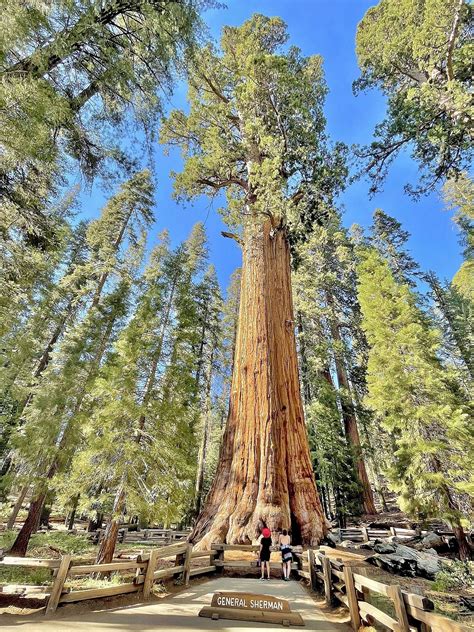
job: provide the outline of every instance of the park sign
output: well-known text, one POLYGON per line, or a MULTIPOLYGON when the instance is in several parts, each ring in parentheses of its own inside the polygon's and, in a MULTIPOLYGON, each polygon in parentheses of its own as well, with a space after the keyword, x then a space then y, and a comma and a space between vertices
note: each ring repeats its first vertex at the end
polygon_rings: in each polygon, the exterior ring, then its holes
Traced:
POLYGON ((203 607, 198 615, 216 620, 221 618, 266 623, 277 623, 288 626, 293 625, 303 626, 304 622, 300 614, 291 612, 288 601, 272 596, 252 593, 230 592, 215 592, 210 606, 203 607))

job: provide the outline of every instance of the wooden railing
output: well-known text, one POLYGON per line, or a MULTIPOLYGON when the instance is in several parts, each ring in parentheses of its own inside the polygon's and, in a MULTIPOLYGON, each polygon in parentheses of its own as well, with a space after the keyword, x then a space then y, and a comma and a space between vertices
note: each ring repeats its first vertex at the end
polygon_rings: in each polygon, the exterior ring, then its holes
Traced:
MULTIPOLYGON (((257 559, 225 559, 225 551, 257 552, 259 545, 235 545, 213 544, 210 550, 194 551, 191 543, 179 542, 170 545, 157 548, 128 559, 118 558, 107 564, 95 564, 73 559, 68 554, 58 560, 6 557, 0 560, 0 565, 50 569, 54 580, 50 586, 3 586, 4 591, 48 598, 46 613, 54 612, 59 604, 136 592, 141 592, 144 600, 149 599, 154 582, 179 575, 186 586, 191 577, 231 569, 256 569, 257 559), (68 578, 94 576, 101 576, 112 572, 134 575, 128 583, 114 584, 99 588, 76 589, 66 586, 68 578), (209 558, 206 566, 193 566, 193 559, 209 558), (174 562, 173 566, 158 568, 159 559, 174 562)), ((395 632, 470 632, 468 627, 433 612, 434 605, 428 598, 402 590, 398 584, 388 585, 363 575, 368 569, 347 564, 340 559, 329 558, 322 549, 303 551, 301 547, 293 547, 295 560, 291 568, 302 577, 308 580, 312 589, 322 589, 328 606, 339 603, 348 608, 353 629, 358 630, 362 623, 372 624, 377 621, 395 632), (372 602, 373 593, 386 599, 388 613, 372 602)), ((271 568, 281 568, 281 562, 271 562, 271 568)))
MULTIPOLYGON (((344 528, 346 529, 333 530, 333 532, 339 532, 341 540, 349 540, 355 542, 366 542, 381 538, 386 538, 390 536, 397 536, 398 538, 407 539, 414 537, 417 533, 415 530, 391 527, 390 529, 359 527, 344 528)), ((421 535, 425 535, 428 531, 420 531, 421 535)))
MULTIPOLYGON (((339 533, 341 540, 349 540, 355 542, 365 542, 372 541, 376 539, 385 538, 393 536, 403 539, 410 539, 417 535, 425 535, 429 532, 425 530, 417 531, 411 529, 392 527, 388 529, 364 527, 349 527, 344 529, 334 529, 332 533, 339 533)), ((452 537, 454 536, 454 532, 440 526, 436 526, 431 530, 438 535, 452 537)))
POLYGON ((59 560, 6 557, 0 560, 0 565, 27 568, 46 568, 51 570, 53 581, 49 586, 17 585, 2 586, 2 591, 36 597, 41 595, 48 599, 46 610, 47 614, 55 611, 59 604, 106 597, 141 591, 144 600, 149 598, 154 582, 180 575, 185 586, 189 583, 190 577, 215 572, 214 551, 194 551, 192 545, 184 541, 157 548, 129 559, 118 558, 107 564, 86 563, 72 559, 71 555, 65 555, 59 560), (73 589, 65 587, 68 578, 103 577, 113 572, 134 575, 132 581, 97 588, 73 589), (209 565, 192 567, 193 559, 209 557, 209 565), (166 568, 157 568, 159 560, 174 561, 174 565, 166 568))
MULTIPOLYGON (((238 569, 247 570, 256 569, 258 566, 258 561, 256 557, 254 560, 248 559, 237 560, 235 559, 225 559, 225 551, 257 552, 260 548, 260 545, 239 545, 217 544, 212 544, 211 547, 212 551, 215 552, 216 556, 214 563, 218 570, 231 569, 238 569)), ((281 562, 270 562, 270 569, 281 569, 281 562)), ((298 570, 298 562, 292 562, 292 570, 298 570)), ((294 551, 301 553, 302 551, 302 547, 294 547, 294 551)), ((270 550, 275 551, 281 550, 276 546, 272 546, 270 550)))
POLYGON ((388 585, 363 575, 366 569, 346 564, 341 560, 329 558, 323 551, 310 549, 304 554, 295 554, 298 561, 298 575, 309 580, 312 590, 321 589, 324 593, 327 606, 332 606, 339 603, 348 608, 353 629, 358 631, 363 622, 371 626, 377 622, 396 632, 470 632, 471 628, 433 612, 434 606, 433 602, 424 596, 403 591, 398 584, 388 585), (371 603, 372 593, 385 597, 390 614, 371 603))
MULTIPOLYGON (((118 542, 123 543, 163 544, 170 544, 174 542, 187 539, 190 533, 190 530, 156 529, 130 530, 126 527, 119 529, 118 542)), ((103 528, 87 534, 90 539, 97 543, 101 540, 105 531, 103 528)))

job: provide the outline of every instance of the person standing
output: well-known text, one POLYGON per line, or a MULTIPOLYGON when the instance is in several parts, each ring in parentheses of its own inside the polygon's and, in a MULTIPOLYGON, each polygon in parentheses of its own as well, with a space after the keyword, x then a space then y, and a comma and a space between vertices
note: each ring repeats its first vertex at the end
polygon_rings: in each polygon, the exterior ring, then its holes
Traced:
POLYGON ((267 570, 267 579, 270 580, 270 548, 272 544, 271 532, 269 528, 264 527, 262 530, 260 540, 260 550, 259 554, 261 566, 261 580, 265 580, 265 567, 267 570))
POLYGON ((292 555, 291 540, 290 536, 287 530, 283 529, 281 534, 279 536, 279 544, 281 552, 282 557, 282 561, 283 577, 284 581, 289 581, 291 572, 292 555))

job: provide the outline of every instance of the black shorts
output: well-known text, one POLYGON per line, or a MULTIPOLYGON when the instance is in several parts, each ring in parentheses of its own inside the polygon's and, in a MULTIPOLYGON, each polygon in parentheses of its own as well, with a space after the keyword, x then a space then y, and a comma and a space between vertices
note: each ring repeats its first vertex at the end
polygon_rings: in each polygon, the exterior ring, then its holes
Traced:
POLYGON ((269 562, 270 560, 270 551, 268 550, 262 550, 260 553, 260 561, 263 562, 269 562))
POLYGON ((293 561, 291 548, 283 548, 282 550, 281 548, 282 562, 284 563, 293 561))

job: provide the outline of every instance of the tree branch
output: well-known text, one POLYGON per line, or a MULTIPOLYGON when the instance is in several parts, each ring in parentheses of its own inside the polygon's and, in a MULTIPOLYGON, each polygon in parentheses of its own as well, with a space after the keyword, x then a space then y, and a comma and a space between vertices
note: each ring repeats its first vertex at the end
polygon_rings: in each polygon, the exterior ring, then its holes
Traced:
POLYGON ((243 245, 243 241, 242 240, 237 234, 224 231, 221 231, 221 235, 226 238, 233 239, 240 245, 242 246, 243 245))
POLYGON ((204 73, 201 73, 201 75, 204 80, 207 84, 213 93, 222 101, 227 104, 231 101, 221 92, 218 89, 212 81, 204 73))
POLYGON ((241 187, 245 192, 249 189, 246 181, 240 178, 235 177, 217 181, 214 181, 210 179, 203 178, 196 180, 197 184, 200 184, 204 186, 208 186, 216 190, 224 188, 232 184, 235 184, 241 187))

